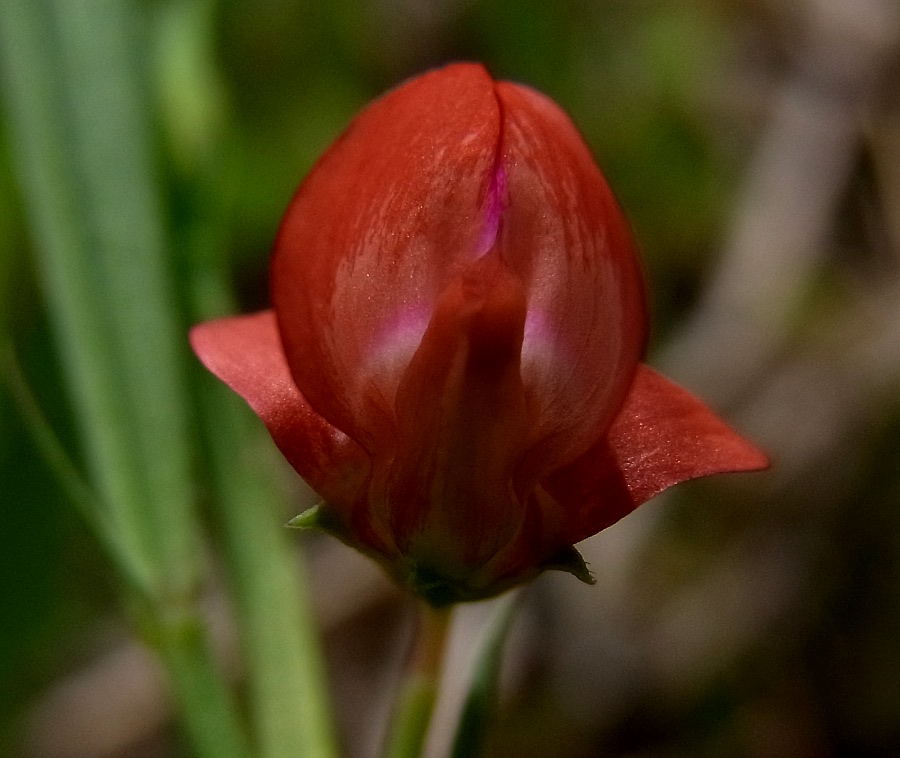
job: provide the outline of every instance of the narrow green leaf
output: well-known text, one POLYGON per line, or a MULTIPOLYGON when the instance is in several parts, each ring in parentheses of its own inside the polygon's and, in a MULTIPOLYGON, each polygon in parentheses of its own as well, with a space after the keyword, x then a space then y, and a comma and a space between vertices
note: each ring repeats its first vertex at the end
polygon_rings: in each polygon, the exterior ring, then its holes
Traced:
POLYGON ((90 265, 92 242, 87 230, 78 170, 70 140, 70 128, 64 103, 66 99, 55 42, 55 21, 46 2, 39 0, 4 0, 0 5, 0 46, 5 102, 9 116, 11 147, 34 237, 38 269, 77 416, 91 476, 124 549, 154 575, 147 580, 158 585, 157 567, 131 513, 138 505, 133 502, 138 489, 134 460, 129 456, 130 443, 124 418, 128 415, 117 389, 115 362, 106 318, 97 304, 104 302, 90 265))
POLYGON ((142 48, 136 27, 139 21, 134 4, 125 0, 54 0, 53 7, 58 20, 60 60, 64 71, 72 141, 94 245, 88 258, 100 290, 100 307, 116 357, 116 391, 121 393, 128 415, 124 421, 135 462, 137 484, 143 497, 134 515, 164 569, 168 592, 190 592, 196 579, 197 530, 193 517, 184 369, 185 350, 178 321, 161 210, 154 172, 145 83, 140 76, 138 62, 142 48))
POLYGON ((170 283, 166 270, 166 249, 152 171, 148 125, 135 64, 132 5, 118 0, 4 0, 0 5, 0 59, 16 165, 34 238, 38 272, 70 390, 91 480, 123 548, 149 569, 155 593, 181 595, 192 593, 197 573, 197 529, 193 519, 181 358, 170 283))
MULTIPOLYGON (((237 397, 204 372, 197 395, 214 490, 212 512, 224 549, 225 565, 230 582, 246 670, 246 693, 256 752, 259 758, 332 758, 337 754, 321 649, 301 561, 287 531, 282 526, 286 505, 278 485, 275 448, 256 418, 237 397)), ((235 311, 224 253, 230 230, 223 184, 222 137, 229 122, 224 82, 219 81, 214 54, 212 4, 207 0, 170 0, 160 8, 155 36, 157 95, 174 162, 184 184, 183 202, 188 210, 178 250, 189 279, 187 309, 197 321, 235 311)))
POLYGON ((11 345, 0 339, 0 374, 37 448, 61 487, 87 524, 91 527, 118 570, 135 590, 140 590, 146 599, 148 568, 137 563, 137 557, 128 553, 119 541, 119 535, 111 526, 99 503, 99 498, 74 465, 41 409, 26 380, 11 345))
MULTIPOLYGON (((90 519, 120 554, 128 555, 140 569, 137 591, 145 622, 172 675, 185 723, 202 758, 244 758, 248 753, 230 696, 206 646, 194 606, 199 565, 199 528, 193 510, 182 358, 187 346, 176 322, 166 243, 153 173, 148 117, 139 69, 135 5, 127 0, 1 0, 0 5, 0 68, 14 159, 33 236, 37 270, 67 381, 90 481, 102 509, 90 519)), ((126 580, 138 572, 123 571, 126 580)))

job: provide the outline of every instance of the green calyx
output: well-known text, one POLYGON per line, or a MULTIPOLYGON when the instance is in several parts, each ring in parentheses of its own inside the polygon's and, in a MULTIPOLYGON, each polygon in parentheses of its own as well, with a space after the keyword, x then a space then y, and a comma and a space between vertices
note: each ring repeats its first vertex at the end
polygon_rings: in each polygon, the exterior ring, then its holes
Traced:
POLYGON ((296 516, 286 523, 287 527, 299 529, 313 529, 329 534, 381 563, 390 575, 434 608, 443 608, 456 603, 482 600, 499 594, 517 585, 532 579, 545 570, 563 571, 590 585, 596 582, 583 558, 574 546, 564 548, 540 565, 522 575, 500 577, 486 584, 472 584, 472 577, 452 577, 425 562, 414 560, 408 557, 392 560, 365 549, 353 540, 340 520, 325 503, 321 502, 296 516))
POLYGON ((569 546, 556 554, 545 563, 526 575, 500 578, 486 586, 473 585, 468 581, 450 578, 424 564, 410 561, 405 567, 401 581, 416 594, 424 599, 435 608, 442 608, 455 603, 481 600, 501 594, 515 586, 532 579, 545 570, 563 571, 592 586, 596 581, 583 558, 574 546, 569 546))
POLYGON ((465 582, 451 579, 432 569, 427 566, 411 562, 403 578, 404 584, 433 607, 440 609, 459 602, 478 600, 497 593, 493 592, 485 593, 483 589, 477 589, 470 586, 465 582))

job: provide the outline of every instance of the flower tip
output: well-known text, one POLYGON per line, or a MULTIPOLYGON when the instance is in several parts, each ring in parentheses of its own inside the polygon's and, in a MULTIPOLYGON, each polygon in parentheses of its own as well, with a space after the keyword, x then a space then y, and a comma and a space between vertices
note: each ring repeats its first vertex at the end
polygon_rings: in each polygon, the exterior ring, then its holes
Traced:
POLYGON ((766 471, 772 468, 773 464, 771 457, 762 449, 748 443, 750 449, 747 456, 746 465, 741 471, 745 473, 766 471))

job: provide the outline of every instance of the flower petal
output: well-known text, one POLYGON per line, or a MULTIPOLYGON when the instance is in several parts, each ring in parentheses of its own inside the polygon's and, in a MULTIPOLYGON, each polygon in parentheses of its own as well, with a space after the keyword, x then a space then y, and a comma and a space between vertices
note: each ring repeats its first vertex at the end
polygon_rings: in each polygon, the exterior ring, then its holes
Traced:
POLYGON ((767 458, 761 451, 738 435, 697 398, 642 364, 621 411, 615 419, 606 436, 576 461, 554 473, 545 484, 548 492, 569 511, 569 542, 573 544, 606 528, 664 489, 690 479, 720 473, 761 470, 768 466, 767 458))
POLYGON ((360 488, 369 473, 368 456, 359 446, 313 411, 293 382, 282 351, 274 315, 271 310, 255 314, 206 322, 194 327, 190 333, 191 345, 203 364, 215 375, 246 400, 263 422, 284 456, 313 489, 335 507, 349 508, 358 498, 360 488))
POLYGON ((494 255, 488 255, 475 262, 444 289, 428 329, 403 378, 397 395, 398 439, 387 488, 390 530, 404 554, 446 576, 465 576, 494 556, 516 533, 525 514, 512 486, 513 472, 524 445, 528 421, 519 363, 526 309, 521 283, 494 255))
POLYGON ((387 94, 364 110, 316 165, 293 198, 276 241, 271 273, 272 297, 292 375, 300 391, 327 420, 373 452, 395 436, 394 399, 402 372, 418 346, 439 293, 458 266, 469 261, 484 244, 485 227, 495 223, 491 190, 500 129, 499 110, 491 79, 481 65, 461 64, 428 73, 387 94))
POLYGON ((555 103, 528 87, 503 82, 496 84, 503 115, 502 149, 507 191, 507 204, 497 244, 504 262, 525 282, 529 313, 526 325, 522 361, 523 381, 539 412, 530 439, 534 447, 523 462, 523 469, 538 476, 578 457, 607 429, 625 397, 645 347, 647 330, 646 307, 642 276, 628 225, 595 161, 572 122, 555 103))

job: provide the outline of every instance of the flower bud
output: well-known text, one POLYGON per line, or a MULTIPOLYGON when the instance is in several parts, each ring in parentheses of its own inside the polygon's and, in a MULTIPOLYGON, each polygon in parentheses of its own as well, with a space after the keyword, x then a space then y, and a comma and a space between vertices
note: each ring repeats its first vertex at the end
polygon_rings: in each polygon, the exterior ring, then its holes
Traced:
POLYGON ((488 597, 553 567, 590 579, 573 544, 607 527, 665 487, 701 475, 763 468, 766 459, 698 401, 639 362, 646 344, 647 321, 642 276, 628 226, 611 192, 574 125, 552 101, 527 87, 492 80, 482 66, 460 63, 413 79, 368 106, 320 159, 292 199, 277 238, 271 269, 273 311, 201 324, 190 334, 194 349, 205 365, 250 403, 290 463, 322 497, 323 503, 296 523, 322 527, 381 562, 393 576, 437 604, 488 597))

